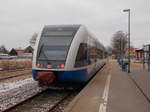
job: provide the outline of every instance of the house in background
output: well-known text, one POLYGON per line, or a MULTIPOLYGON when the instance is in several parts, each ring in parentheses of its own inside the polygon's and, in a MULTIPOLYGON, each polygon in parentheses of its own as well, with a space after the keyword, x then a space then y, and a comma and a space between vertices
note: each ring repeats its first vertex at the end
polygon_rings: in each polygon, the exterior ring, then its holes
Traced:
POLYGON ((24 50, 20 49, 16 49, 12 48, 9 53, 10 56, 17 56, 24 53, 24 50))
POLYGON ((14 49, 13 47, 9 53, 10 56, 17 56, 21 58, 27 58, 25 57, 30 58, 31 58, 33 53, 33 48, 30 46, 29 46, 24 49, 14 49))
POLYGON ((141 60, 142 62, 144 54, 144 50, 142 49, 137 49, 136 52, 136 60, 141 60))
POLYGON ((13 47, 9 53, 10 56, 17 56, 18 55, 15 49, 13 47))
POLYGON ((19 55, 23 54, 25 50, 19 49, 15 49, 17 53, 17 55, 19 55))
POLYGON ((32 53, 33 55, 33 51, 34 49, 30 46, 29 46, 25 48, 24 53, 32 53))
POLYGON ((149 57, 150 53, 150 44, 146 44, 148 45, 144 45, 143 48, 136 50, 136 59, 142 61, 143 61, 144 58, 146 62, 147 61, 149 57))

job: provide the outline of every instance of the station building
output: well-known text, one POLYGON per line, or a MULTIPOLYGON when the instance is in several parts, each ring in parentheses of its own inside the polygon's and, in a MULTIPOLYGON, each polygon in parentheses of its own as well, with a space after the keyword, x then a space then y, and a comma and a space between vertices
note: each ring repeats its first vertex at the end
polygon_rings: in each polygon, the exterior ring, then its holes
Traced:
POLYGON ((136 50, 136 59, 142 61, 144 60, 147 61, 150 54, 150 44, 146 44, 148 45, 144 45, 143 48, 139 49, 136 50))

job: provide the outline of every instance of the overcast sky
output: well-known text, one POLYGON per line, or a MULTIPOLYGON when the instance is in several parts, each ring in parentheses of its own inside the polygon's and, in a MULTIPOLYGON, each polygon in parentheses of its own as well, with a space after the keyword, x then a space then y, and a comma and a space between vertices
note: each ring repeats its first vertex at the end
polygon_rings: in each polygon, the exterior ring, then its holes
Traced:
POLYGON ((24 48, 29 44, 29 40, 33 34, 35 32, 39 33, 41 29, 42 29, 44 25, 59 24, 84 24, 91 32, 97 36, 102 43, 107 46, 110 45, 112 36, 116 31, 121 30, 127 33, 127 13, 121 11, 124 9, 129 8, 131 9, 131 43, 136 47, 141 47, 143 44, 150 43, 150 0, 0 0, 0 45, 4 45, 8 48, 16 48, 20 47, 24 48))

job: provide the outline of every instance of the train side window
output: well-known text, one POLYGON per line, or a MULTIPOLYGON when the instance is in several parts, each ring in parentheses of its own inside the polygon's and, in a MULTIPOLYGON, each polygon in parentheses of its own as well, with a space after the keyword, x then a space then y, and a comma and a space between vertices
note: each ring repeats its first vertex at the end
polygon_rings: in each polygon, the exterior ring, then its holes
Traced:
POLYGON ((85 43, 81 43, 78 50, 76 59, 75 63, 75 67, 80 67, 88 65, 87 64, 87 44, 85 43))

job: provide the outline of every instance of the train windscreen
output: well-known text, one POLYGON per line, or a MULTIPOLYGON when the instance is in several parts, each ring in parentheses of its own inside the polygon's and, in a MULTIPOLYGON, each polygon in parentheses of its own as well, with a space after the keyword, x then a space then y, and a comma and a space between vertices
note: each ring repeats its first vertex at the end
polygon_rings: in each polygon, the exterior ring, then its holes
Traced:
POLYGON ((41 51, 40 51, 38 59, 41 60, 51 60, 55 61, 53 60, 58 61, 60 60, 61 61, 65 60, 67 53, 67 51, 68 47, 63 45, 56 45, 58 46, 52 45, 45 45, 43 44, 41 48, 41 51))
POLYGON ((43 30, 39 44, 37 55, 37 64, 40 64, 42 68, 44 68, 48 65, 46 64, 50 64, 54 67, 52 68, 56 68, 59 64, 65 64, 65 62, 70 45, 75 34, 77 30, 77 29, 75 30, 68 30, 62 31, 64 30, 58 31, 60 30, 55 31, 43 30))

